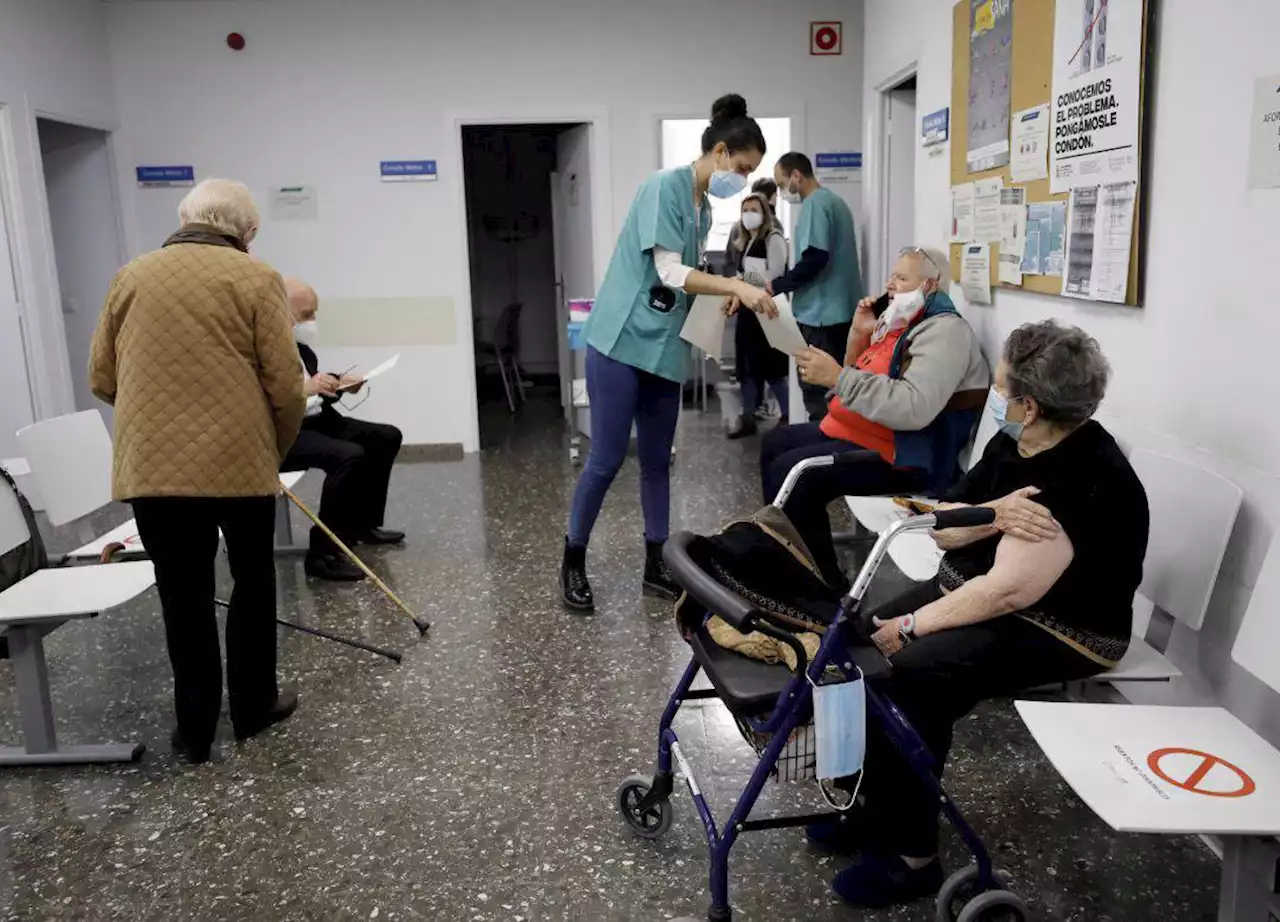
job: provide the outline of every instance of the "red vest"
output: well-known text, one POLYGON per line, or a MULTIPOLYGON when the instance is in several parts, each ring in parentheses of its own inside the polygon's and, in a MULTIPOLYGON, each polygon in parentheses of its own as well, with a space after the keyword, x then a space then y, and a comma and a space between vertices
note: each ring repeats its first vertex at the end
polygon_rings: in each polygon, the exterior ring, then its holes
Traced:
MULTIPOLYGON (((833 396, 829 404, 828 412, 820 424, 821 431, 830 438, 851 442, 878 453, 890 464, 894 464, 895 454, 894 432, 887 427, 869 420, 845 407, 838 396, 833 396)), ((868 347, 859 357, 853 366, 861 371, 888 376, 897 341, 910 330, 909 325, 890 332, 881 340, 868 347)))

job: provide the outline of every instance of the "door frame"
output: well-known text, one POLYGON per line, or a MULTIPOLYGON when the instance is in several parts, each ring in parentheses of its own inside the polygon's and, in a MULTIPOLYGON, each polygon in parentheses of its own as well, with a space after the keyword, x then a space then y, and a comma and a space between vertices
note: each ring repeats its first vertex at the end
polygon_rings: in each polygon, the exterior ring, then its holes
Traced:
POLYGON ((463 129, 482 126, 497 127, 548 124, 584 124, 589 126, 592 196, 592 267, 596 288, 600 285, 613 245, 613 231, 608 109, 601 107, 583 107, 560 111, 535 110, 527 112, 509 109, 475 110, 452 114, 456 213, 461 216, 459 239, 463 258, 459 261, 457 288, 459 296, 455 305, 455 327, 459 332, 457 346, 466 352, 461 366, 468 370, 464 384, 469 415, 469 426, 464 451, 469 453, 479 450, 479 412, 476 373, 474 326, 471 321, 473 308, 470 273, 471 257, 467 221, 463 144, 463 129))
MULTIPOLYGON (((865 148, 868 154, 864 168, 864 175, 869 227, 867 252, 864 278, 881 280, 887 278, 892 264, 892 256, 888 251, 890 186, 888 172, 890 138, 886 129, 889 123, 890 93, 908 79, 919 76, 919 60, 913 60, 903 65, 873 88, 873 103, 870 107, 865 148)), ((913 144, 915 131, 913 126, 913 144)))

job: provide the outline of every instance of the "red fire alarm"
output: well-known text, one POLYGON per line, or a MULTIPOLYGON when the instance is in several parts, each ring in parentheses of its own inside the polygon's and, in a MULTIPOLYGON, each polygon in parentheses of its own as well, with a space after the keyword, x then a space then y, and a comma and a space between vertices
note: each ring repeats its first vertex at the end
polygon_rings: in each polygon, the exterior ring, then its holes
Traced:
POLYGON ((226 38, 226 43, 231 50, 240 51, 246 47, 246 41, 243 35, 237 32, 232 32, 226 38))
POLYGON ((811 55, 842 55, 842 22, 836 21, 827 21, 825 22, 811 22, 811 55))

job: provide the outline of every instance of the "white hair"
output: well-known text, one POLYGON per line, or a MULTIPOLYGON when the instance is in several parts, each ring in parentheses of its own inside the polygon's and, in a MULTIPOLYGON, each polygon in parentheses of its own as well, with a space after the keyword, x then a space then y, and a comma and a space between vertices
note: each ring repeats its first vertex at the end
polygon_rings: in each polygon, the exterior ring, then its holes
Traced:
POLYGON ((259 212, 248 187, 237 181, 222 179, 209 179, 201 182, 187 194, 179 205, 178 212, 181 225, 197 224, 208 225, 222 233, 234 236, 247 243, 257 231, 259 224, 259 212))
POLYGON ((908 249, 909 255, 913 255, 920 262, 922 271, 926 278, 933 278, 938 280, 940 286, 945 286, 950 281, 950 267, 948 255, 942 250, 931 247, 913 247, 908 249))

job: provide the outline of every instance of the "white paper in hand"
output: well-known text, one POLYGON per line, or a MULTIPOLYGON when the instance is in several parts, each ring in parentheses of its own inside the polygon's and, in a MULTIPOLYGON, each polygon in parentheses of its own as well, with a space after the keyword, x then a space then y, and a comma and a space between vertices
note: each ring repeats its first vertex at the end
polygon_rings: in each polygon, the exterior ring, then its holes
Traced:
POLYGON ((724 298, 719 296, 702 295, 695 298, 680 334, 682 339, 704 352, 717 362, 722 356, 726 318, 723 311, 724 298))
POLYGON ((364 383, 377 377, 392 369, 397 365, 400 354, 396 353, 389 359, 380 364, 373 369, 361 376, 358 381, 352 384, 339 388, 339 390, 350 390, 360 386, 364 383))
POLYGON ((785 295, 778 295, 773 298, 778 309, 778 316, 772 319, 763 314, 757 315, 766 337, 773 348, 789 356, 793 356, 805 350, 808 346, 792 313, 789 298, 785 295))

